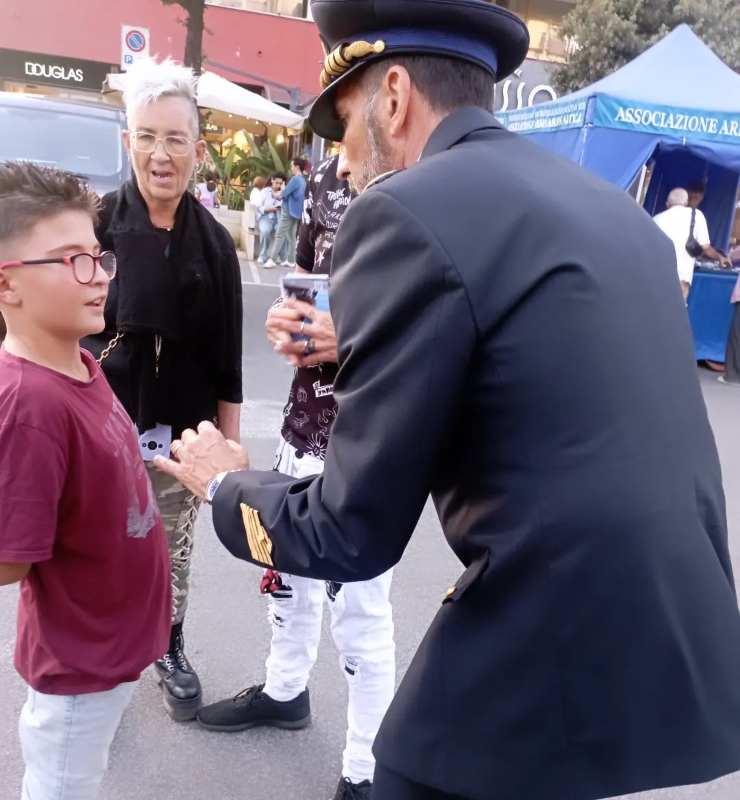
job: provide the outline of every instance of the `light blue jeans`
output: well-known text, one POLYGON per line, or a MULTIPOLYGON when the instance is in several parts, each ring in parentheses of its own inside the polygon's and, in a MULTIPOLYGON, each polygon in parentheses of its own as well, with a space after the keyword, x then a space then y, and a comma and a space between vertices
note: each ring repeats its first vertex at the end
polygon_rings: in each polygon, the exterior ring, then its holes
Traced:
POLYGON ((42 694, 29 687, 27 699, 20 716, 19 731, 26 768, 23 780, 21 800, 96 800, 108 763, 109 750, 125 710, 131 701, 137 682, 121 684, 110 691, 70 696, 42 694))
POLYGON ((264 214, 258 221, 258 225, 260 241, 260 246, 259 261, 264 262, 268 260, 270 248, 273 242, 275 232, 278 220, 277 212, 273 212, 268 214, 264 214))
POLYGON ((278 263, 284 260, 295 265, 296 255, 297 237, 300 220, 292 217, 287 211, 285 207, 283 207, 277 229, 271 253, 271 257, 278 263))

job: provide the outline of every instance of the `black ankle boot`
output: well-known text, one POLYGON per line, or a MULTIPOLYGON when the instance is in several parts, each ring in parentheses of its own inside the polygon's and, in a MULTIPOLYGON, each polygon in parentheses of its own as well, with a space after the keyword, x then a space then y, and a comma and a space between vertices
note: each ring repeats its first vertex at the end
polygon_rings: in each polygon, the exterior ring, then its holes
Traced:
POLYGON ((165 705, 171 717, 177 721, 187 721, 195 719, 197 712, 201 705, 202 697, 202 691, 199 679, 195 671, 188 661, 184 651, 184 640, 181 623, 172 627, 169 648, 167 653, 155 663, 155 668, 159 676, 165 705))

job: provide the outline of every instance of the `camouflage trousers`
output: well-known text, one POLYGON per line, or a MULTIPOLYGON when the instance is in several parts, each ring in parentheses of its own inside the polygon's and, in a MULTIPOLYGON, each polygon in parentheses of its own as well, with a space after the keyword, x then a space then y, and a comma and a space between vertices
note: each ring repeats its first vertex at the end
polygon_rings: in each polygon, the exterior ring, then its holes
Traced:
POLYGON ((183 622, 187 608, 190 582, 190 571, 193 546, 193 532, 201 501, 192 494, 176 479, 157 470, 150 463, 146 463, 148 469, 167 536, 171 567, 171 578, 173 605, 172 625, 178 624, 183 622))

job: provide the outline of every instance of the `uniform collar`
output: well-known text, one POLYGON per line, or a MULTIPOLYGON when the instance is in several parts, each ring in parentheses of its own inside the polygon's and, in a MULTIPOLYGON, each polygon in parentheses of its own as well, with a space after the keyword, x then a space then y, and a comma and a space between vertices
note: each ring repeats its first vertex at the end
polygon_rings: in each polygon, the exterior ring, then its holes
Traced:
POLYGON ((501 125, 497 121, 493 114, 480 107, 469 106, 454 111, 441 122, 432 134, 421 156, 422 159, 435 155, 449 149, 474 131, 482 129, 501 129, 501 125))

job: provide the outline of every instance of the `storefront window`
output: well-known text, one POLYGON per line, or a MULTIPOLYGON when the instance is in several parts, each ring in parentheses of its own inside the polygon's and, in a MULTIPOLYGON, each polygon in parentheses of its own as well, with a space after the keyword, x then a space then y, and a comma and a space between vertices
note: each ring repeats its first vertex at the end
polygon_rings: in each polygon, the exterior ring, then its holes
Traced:
POLYGON ((308 0, 206 0, 207 4, 247 11, 253 11, 305 18, 308 16, 308 0))

